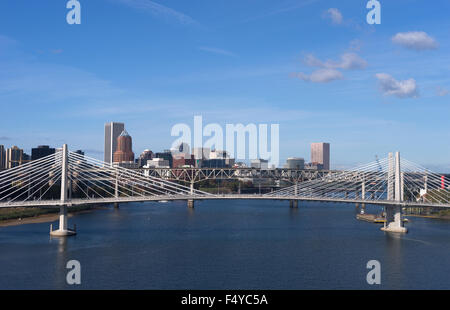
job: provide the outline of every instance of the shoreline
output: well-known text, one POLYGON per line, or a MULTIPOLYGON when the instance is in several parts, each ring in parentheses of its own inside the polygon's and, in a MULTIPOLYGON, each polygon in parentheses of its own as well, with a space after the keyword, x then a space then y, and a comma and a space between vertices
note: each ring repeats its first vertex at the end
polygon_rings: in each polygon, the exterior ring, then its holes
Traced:
POLYGON ((422 218, 435 219, 446 220, 450 220, 450 216, 446 215, 447 216, 431 215, 420 215, 410 214, 406 214, 403 216, 414 217, 422 218))
MULTIPOLYGON (((37 215, 37 216, 21 218, 17 218, 4 220, 0 220, 0 227, 7 227, 18 226, 22 225, 31 224, 48 223, 56 221, 59 219, 59 212, 54 213, 49 213, 37 215)), ((94 206, 87 209, 68 211, 68 219, 76 215, 84 213, 92 212, 96 210, 103 209, 107 209, 107 206, 94 206)))

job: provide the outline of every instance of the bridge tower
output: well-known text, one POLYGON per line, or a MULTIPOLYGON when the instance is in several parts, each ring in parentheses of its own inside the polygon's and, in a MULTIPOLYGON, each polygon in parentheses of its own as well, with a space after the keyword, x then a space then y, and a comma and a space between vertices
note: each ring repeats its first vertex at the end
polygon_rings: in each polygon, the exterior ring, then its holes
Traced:
POLYGON ((402 208, 400 204, 403 200, 403 179, 404 175, 401 171, 400 157, 400 153, 396 151, 395 157, 395 161, 392 153, 389 154, 388 186, 388 200, 397 202, 397 205, 388 205, 385 207, 386 215, 386 220, 384 226, 381 230, 388 232, 406 233, 408 231, 404 226, 402 218, 402 208))
MULTIPOLYGON (((118 170, 116 167, 115 176, 115 181, 114 192, 114 196, 117 200, 119 197, 119 179, 118 170)), ((117 202, 114 203, 114 208, 117 209, 119 208, 119 203, 117 202)))
POLYGON ((68 227, 67 213, 68 197, 68 149, 67 144, 64 144, 62 150, 62 163, 61 186, 61 198, 59 220, 59 230, 53 230, 51 225, 50 232, 50 236, 56 236, 60 237, 71 236, 76 234, 75 230, 69 230, 68 227))

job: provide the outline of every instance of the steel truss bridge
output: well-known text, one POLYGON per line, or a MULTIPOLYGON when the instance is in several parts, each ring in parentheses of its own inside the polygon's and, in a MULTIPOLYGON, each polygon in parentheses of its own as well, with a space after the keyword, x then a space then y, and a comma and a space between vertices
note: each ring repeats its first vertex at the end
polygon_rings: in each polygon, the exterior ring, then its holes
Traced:
POLYGON ((288 169, 284 168, 280 169, 267 169, 245 168, 162 168, 141 168, 137 170, 143 171, 145 175, 173 181, 181 181, 187 183, 198 183, 207 180, 222 180, 245 179, 264 179, 281 180, 293 183, 314 180, 336 172, 331 171, 317 170, 310 170, 288 169))
POLYGON ((450 208, 450 192, 444 177, 405 159, 400 159, 399 153, 380 160, 345 171, 333 171, 317 172, 283 169, 268 170, 246 169, 155 169, 151 172, 144 170, 133 170, 109 164, 68 150, 65 144, 61 150, 44 158, 0 172, 0 208, 29 207, 60 207, 60 225, 58 230, 51 231, 51 235, 64 236, 75 234, 67 225, 67 208, 78 205, 122 203, 135 202, 186 200, 189 207, 194 207, 194 200, 242 199, 263 200, 286 200, 291 202, 291 206, 298 207, 298 201, 311 201, 371 204, 386 206, 386 222, 384 230, 394 232, 406 232, 401 219, 403 207, 450 208), (252 177, 269 177, 292 180, 294 185, 261 195, 244 195, 240 194, 224 195, 216 195, 194 189, 194 183, 206 179, 252 177), (49 199, 50 194, 58 191, 59 199, 49 199), (191 186, 185 186, 173 181, 188 181, 191 186))

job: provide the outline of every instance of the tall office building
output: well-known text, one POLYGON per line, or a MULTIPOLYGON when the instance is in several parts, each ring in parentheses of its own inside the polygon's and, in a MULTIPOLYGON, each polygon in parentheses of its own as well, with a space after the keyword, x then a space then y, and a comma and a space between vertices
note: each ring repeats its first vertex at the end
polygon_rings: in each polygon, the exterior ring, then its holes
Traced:
POLYGON ((113 156, 117 149, 117 139, 125 129, 125 127, 124 123, 110 122, 112 123, 109 123, 105 124, 105 133, 104 156, 104 161, 107 163, 113 163, 113 156))
POLYGON ((311 143, 311 163, 315 164, 319 164, 322 165, 324 170, 330 170, 330 144, 328 143, 311 143))
POLYGON ((154 155, 152 151, 147 149, 140 154, 140 155, 137 161, 139 167, 142 167, 147 164, 147 161, 152 160, 154 155))
POLYGON ((7 149, 5 159, 6 157, 6 169, 10 169, 15 167, 21 165, 24 159, 24 156, 23 149, 18 148, 17 146, 13 146, 12 148, 7 149))
POLYGON ((117 139, 117 150, 114 152, 113 157, 113 163, 134 163, 135 156, 132 150, 132 139, 130 135, 124 130, 117 139))
POLYGON ((6 168, 6 162, 5 158, 6 154, 5 149, 3 145, 0 145, 0 170, 2 170, 6 168))
POLYGON ((55 149, 50 147, 46 145, 41 145, 36 148, 32 148, 31 160, 37 160, 47 156, 55 153, 55 149))

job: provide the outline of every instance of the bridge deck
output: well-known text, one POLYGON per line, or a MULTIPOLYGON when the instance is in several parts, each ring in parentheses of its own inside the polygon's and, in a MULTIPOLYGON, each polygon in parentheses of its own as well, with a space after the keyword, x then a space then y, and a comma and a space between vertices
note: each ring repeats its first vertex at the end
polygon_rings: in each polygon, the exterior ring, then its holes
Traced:
POLYGON ((36 201, 14 202, 9 202, 0 203, 0 208, 33 207, 58 207, 62 205, 73 206, 99 204, 125 203, 138 202, 167 201, 188 200, 275 200, 283 200, 312 201, 321 202, 340 203, 363 204, 400 206, 405 207, 447 208, 450 208, 450 204, 444 204, 428 202, 403 202, 383 200, 344 199, 340 198, 307 197, 297 196, 278 196, 234 194, 235 195, 208 195, 204 196, 194 195, 163 195, 144 197, 131 197, 109 198, 76 199, 63 203, 58 200, 36 201))

